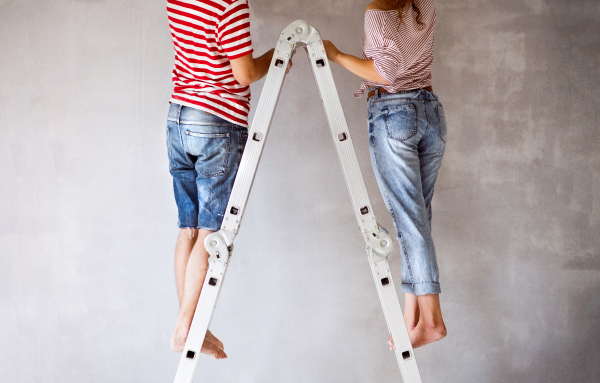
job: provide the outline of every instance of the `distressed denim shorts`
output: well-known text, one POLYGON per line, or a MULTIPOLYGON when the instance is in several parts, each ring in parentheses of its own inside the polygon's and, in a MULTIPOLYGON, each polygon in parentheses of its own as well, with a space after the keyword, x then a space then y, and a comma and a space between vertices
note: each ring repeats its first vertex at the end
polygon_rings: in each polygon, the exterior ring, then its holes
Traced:
POLYGON ((168 115, 167 128, 167 145, 169 161, 169 169, 172 176, 175 198, 178 209, 178 224, 180 228, 199 228, 216 231, 220 228, 249 132, 246 127, 234 124, 215 115, 207 114, 202 110, 171 103, 168 115))
POLYGON ((376 178, 387 207, 392 217, 399 241, 402 258, 402 291, 416 295, 436 294, 441 292, 435 247, 431 232, 431 222, 432 216, 431 203, 434 192, 434 187, 441 164, 446 144, 446 126, 444 110, 436 95, 423 89, 412 91, 376 94, 368 100, 368 121, 371 159, 376 178))

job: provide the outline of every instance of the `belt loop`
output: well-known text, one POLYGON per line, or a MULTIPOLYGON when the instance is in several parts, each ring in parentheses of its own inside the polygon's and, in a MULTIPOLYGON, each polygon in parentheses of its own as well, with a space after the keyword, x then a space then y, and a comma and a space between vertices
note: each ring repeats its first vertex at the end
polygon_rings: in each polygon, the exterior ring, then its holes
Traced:
POLYGON ((379 92, 380 88, 378 86, 375 90, 375 95, 376 99, 379 99, 379 92))
POLYGON ((180 119, 181 113, 183 106, 184 105, 179 104, 179 107, 177 119, 177 123, 179 126, 180 122, 180 119))

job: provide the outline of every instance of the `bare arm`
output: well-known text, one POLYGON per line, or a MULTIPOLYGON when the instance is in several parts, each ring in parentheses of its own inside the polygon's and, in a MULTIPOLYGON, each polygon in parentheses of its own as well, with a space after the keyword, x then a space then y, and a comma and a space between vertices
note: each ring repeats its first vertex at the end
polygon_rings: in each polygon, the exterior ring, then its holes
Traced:
POLYGON ((244 56, 231 60, 230 61, 234 78, 240 84, 246 86, 261 79, 266 74, 273 55, 274 49, 272 49, 261 56, 257 58, 253 58, 252 54, 248 54, 244 56))
MULTIPOLYGON (((235 78, 238 83, 245 86, 249 85, 259 80, 267 74, 272 58, 274 52, 273 48, 258 58, 253 58, 251 54, 246 55, 230 61, 234 78, 235 78)), ((292 66, 292 61, 289 60, 286 72, 287 74, 292 66)))
POLYGON ((356 75, 366 80, 378 83, 389 85, 389 82, 382 78, 380 74, 375 69, 373 62, 373 60, 363 59, 341 52, 328 40, 324 40, 323 42, 329 61, 337 63, 356 75))

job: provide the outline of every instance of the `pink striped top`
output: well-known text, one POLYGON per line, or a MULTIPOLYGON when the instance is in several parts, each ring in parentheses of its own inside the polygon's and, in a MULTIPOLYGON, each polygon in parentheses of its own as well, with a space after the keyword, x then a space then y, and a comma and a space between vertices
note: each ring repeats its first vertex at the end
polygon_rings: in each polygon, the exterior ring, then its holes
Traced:
POLYGON ((362 59, 373 59, 375 69, 390 85, 364 80, 359 90, 355 93, 355 97, 361 97, 366 89, 370 87, 379 86, 391 93, 430 86, 432 82, 431 72, 433 63, 434 28, 436 17, 434 0, 417 0, 415 1, 421 12, 421 19, 425 26, 420 30, 414 10, 410 7, 404 11, 401 23, 397 10, 370 10, 365 13, 364 33, 362 40, 362 59))

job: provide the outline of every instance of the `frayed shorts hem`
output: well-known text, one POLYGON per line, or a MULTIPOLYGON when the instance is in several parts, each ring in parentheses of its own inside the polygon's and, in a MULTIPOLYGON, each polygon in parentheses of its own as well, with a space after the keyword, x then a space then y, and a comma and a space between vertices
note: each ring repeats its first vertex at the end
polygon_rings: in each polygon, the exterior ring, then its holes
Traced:
POLYGON ((201 229, 209 231, 215 231, 213 232, 219 231, 219 228, 212 228, 207 226, 197 225, 184 225, 180 224, 177 226, 181 229, 201 229))
POLYGON ((417 296, 432 294, 441 294, 441 289, 439 283, 427 283, 413 284, 403 283, 401 286, 401 290, 406 293, 411 293, 417 296))

